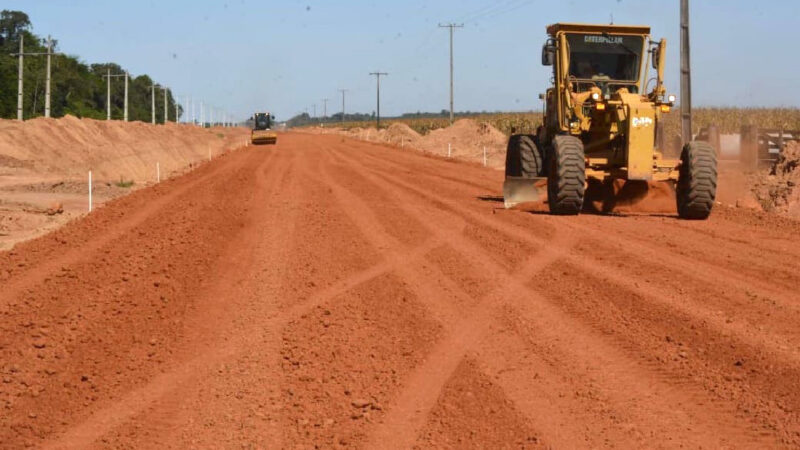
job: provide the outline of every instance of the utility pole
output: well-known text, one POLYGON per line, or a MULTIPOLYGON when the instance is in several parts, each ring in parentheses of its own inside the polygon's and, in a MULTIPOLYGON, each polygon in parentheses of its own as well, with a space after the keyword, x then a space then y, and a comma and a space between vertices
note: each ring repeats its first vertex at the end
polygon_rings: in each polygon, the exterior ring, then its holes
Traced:
POLYGON ((682 134, 682 142, 684 145, 692 140, 692 117, 691 94, 691 71, 690 48, 689 25, 689 0, 681 0, 680 7, 680 18, 681 64, 681 96, 680 100, 681 110, 682 134))
POLYGON ((316 118, 317 114, 316 113, 316 109, 317 105, 315 104, 313 104, 313 118, 316 118))
POLYGON ((45 110, 45 118, 49 118, 51 115, 51 66, 52 44, 52 38, 48 35, 47 45, 46 78, 45 110))
POLYGON ((23 75, 24 51, 23 47, 24 35, 20 33, 20 43, 18 67, 18 94, 17 117, 19 121, 23 121, 23 75))
POLYGON ((344 122, 345 120, 345 94, 350 90, 346 89, 339 89, 342 95, 342 117, 341 122, 344 122))
POLYGON ((19 53, 12 53, 11 56, 18 56, 19 65, 18 70, 18 88, 17 119, 23 121, 23 89, 24 67, 24 56, 47 56, 46 88, 45 109, 45 117, 50 117, 50 97, 51 99, 50 91, 51 69, 50 58, 54 55, 61 55, 61 53, 56 53, 52 52, 52 39, 48 36, 48 45, 47 52, 24 53, 24 36, 20 34, 20 46, 19 53))
POLYGON ((111 102, 110 98, 111 92, 110 88, 111 76, 110 68, 107 68, 107 76, 106 74, 107 82, 107 96, 106 100, 107 106, 107 120, 110 121, 111 119, 111 102))
POLYGON ((454 121, 454 54, 453 50, 454 32, 455 28, 462 28, 465 26, 462 24, 458 24, 451 23, 447 24, 439 24, 439 28, 449 28, 450 42, 450 120, 451 126, 454 121))
POLYGON ((155 125, 156 121, 155 116, 155 89, 156 85, 154 83, 151 87, 151 124, 155 125))
POLYGON ((205 128, 205 122, 204 107, 204 103, 202 100, 200 103, 200 123, 201 127, 205 128))
POLYGON ((376 76, 377 82, 377 105, 376 128, 380 130, 380 76, 388 76, 388 73, 384 72, 376 71, 369 74, 375 76, 376 76))
POLYGON ((129 118, 128 111, 128 94, 129 74, 127 70, 125 72, 125 76, 124 99, 124 122, 128 122, 129 118))
POLYGON ((106 100, 107 106, 107 120, 111 120, 111 78, 116 77, 125 77, 126 82, 125 89, 125 119, 127 122, 127 72, 120 74, 111 74, 110 67, 107 67, 107 74, 102 76, 107 79, 107 96, 106 100))
POLYGON ((169 88, 165 87, 162 87, 162 88, 164 92, 164 124, 166 125, 168 121, 168 92, 169 88))
POLYGON ((323 100, 322 98, 323 106, 323 117, 322 115, 323 121, 324 121, 327 115, 327 103, 329 99, 328 98, 324 98, 323 100))

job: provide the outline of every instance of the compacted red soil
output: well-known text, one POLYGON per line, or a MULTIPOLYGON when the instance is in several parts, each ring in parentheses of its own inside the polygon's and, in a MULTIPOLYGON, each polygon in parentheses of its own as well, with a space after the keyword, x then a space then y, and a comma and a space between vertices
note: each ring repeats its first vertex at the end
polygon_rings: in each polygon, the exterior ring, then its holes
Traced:
POLYGON ((800 223, 737 209, 718 208, 707 222, 686 222, 669 215, 559 217, 500 209, 501 172, 330 135, 283 134, 277 146, 249 147, 231 152, 190 173, 121 198, 52 233, 0 254, 0 448, 87 448, 537 448, 660 447, 751 448, 800 447, 800 223))

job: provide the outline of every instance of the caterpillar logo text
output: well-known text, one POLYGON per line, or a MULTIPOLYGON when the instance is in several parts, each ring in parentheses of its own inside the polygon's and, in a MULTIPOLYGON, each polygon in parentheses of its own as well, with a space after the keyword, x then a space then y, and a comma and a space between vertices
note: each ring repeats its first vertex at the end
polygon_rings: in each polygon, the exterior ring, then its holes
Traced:
POLYGON ((653 119, 649 117, 634 117, 632 120, 632 126, 635 127, 644 127, 649 126, 653 124, 653 119))

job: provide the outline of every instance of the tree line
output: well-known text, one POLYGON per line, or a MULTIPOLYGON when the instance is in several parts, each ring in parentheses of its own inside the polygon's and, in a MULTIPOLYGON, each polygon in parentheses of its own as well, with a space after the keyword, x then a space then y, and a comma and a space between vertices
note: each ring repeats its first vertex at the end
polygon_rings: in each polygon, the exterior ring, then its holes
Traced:
MULTIPOLYGON (((51 56, 51 117, 61 117, 68 115, 98 119, 106 119, 107 82, 104 76, 110 68, 112 74, 124 74, 124 68, 113 62, 88 64, 73 55, 51 56)), ((20 39, 23 39, 25 53, 47 53, 47 39, 34 34, 28 15, 20 11, 2 10, 0 16, 0 118, 13 119, 17 117, 18 67, 18 58, 9 54, 19 52, 20 39)), ((46 73, 46 56, 24 57, 23 98, 23 118, 27 119, 44 116, 46 73)), ((131 75, 129 81, 129 120, 151 122, 151 88, 154 82, 147 74, 131 75)), ((122 119, 124 112, 124 77, 111 78, 111 113, 113 119, 122 119)), ((156 87, 156 121, 161 124, 164 120, 164 93, 156 87)), ((175 99, 169 91, 167 98, 169 120, 175 121, 175 99)), ((58 51, 58 41, 53 39, 53 53, 58 51)), ((183 111, 179 105, 179 115, 183 111)))

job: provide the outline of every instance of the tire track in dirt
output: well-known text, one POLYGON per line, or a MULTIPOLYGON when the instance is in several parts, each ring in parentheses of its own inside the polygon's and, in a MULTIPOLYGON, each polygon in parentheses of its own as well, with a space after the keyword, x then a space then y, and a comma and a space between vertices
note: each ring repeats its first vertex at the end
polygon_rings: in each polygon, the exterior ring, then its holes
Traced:
MULTIPOLYGON (((384 425, 373 437, 370 446, 378 446, 385 442, 392 442, 394 448, 407 448, 416 438, 417 432, 437 401, 437 396, 468 348, 476 345, 484 336, 475 337, 478 329, 485 334, 490 313, 492 308, 502 307, 502 302, 499 306, 490 304, 481 308, 475 308, 480 311, 468 320, 464 320, 457 328, 453 338, 437 347, 432 353, 428 364, 424 367, 409 381, 407 389, 399 404, 390 409, 390 415, 384 425)), ((536 264, 545 265, 553 260, 549 258, 542 257, 533 260, 534 267, 532 271, 536 272, 536 264)), ((519 380, 511 386, 510 392, 529 392, 530 389, 520 388, 519 380)), ((549 442, 545 436, 545 441, 558 446, 570 445, 575 441, 549 442)), ((471 245, 460 241, 457 246, 461 251, 471 245)), ((517 297, 514 293, 518 286, 511 283, 510 295, 517 297)), ((434 310, 442 310, 442 305, 428 304, 434 310)), ((479 255, 473 259, 484 260, 485 255, 479 255)), ((438 312, 437 316, 447 316, 447 313, 438 312)), ((527 278, 526 276, 514 275, 515 278, 527 278)), ((434 212, 427 212, 429 219, 434 212)), ((492 275, 502 277, 502 274, 492 275)), ((433 292, 428 287, 427 292, 433 292)), ((534 423, 540 424, 540 419, 534 423)), ((409 201, 401 203, 409 204, 409 201)), ((554 428, 542 425, 547 428, 554 428)))
POLYGON ((9 412, 3 419, 2 440, 10 445, 35 442, 64 429, 63 423, 86 417, 103 400, 116 397, 169 365, 179 339, 187 312, 193 306, 189 300, 197 289, 196 280, 208 274, 209 261, 219 256, 225 244, 219 239, 225 235, 234 236, 246 223, 247 195, 240 202, 215 205, 205 202, 206 196, 232 196, 238 184, 252 181, 241 170, 254 159, 247 154, 238 154, 235 158, 221 161, 234 181, 212 179, 194 189, 199 198, 173 205, 170 215, 154 215, 142 225, 112 241, 102 254, 61 269, 57 276, 47 277, 21 298, 12 300, 11 309, 4 314, 0 343, 4 373, 8 381, 4 384, 0 399, 9 412), (59 404, 59 408, 49 408, 42 397, 59 404))
MULTIPOLYGON (((49 443, 45 444, 45 448, 65 448, 86 447, 103 436, 173 390, 177 386, 196 377, 208 359, 228 357, 229 350, 221 349, 209 356, 201 352, 201 356, 195 356, 193 351, 184 350, 184 355, 173 354, 173 358, 179 360, 188 358, 187 362, 152 378, 148 383, 98 410, 84 421, 77 424, 49 443)), ((203 317, 194 317, 191 312, 186 320, 186 336, 181 340, 189 342, 190 347, 209 343, 217 331, 212 328, 203 317)), ((201 314, 220 315, 223 306, 215 299, 222 294, 226 287, 222 285, 215 285, 212 278, 198 292, 209 292, 205 296, 197 299, 197 303, 204 305, 201 314)), ((244 267, 243 262, 248 260, 250 255, 237 249, 220 256, 221 260, 226 262, 228 269, 220 273, 223 277, 238 278, 236 272, 244 267)), ((264 167, 269 167, 275 155, 270 154, 256 165, 255 173, 259 174, 264 167)), ((260 155, 247 155, 245 163, 236 169, 246 166, 247 162, 260 155)), ((263 176, 257 175, 255 182, 258 186, 263 176)), ((198 183, 192 185, 197 187, 198 183)))
MULTIPOLYGON (((767 308, 760 311, 760 315, 771 315, 774 311, 775 302, 780 302, 779 307, 796 313, 796 302, 791 301, 791 294, 785 294, 763 284, 757 288, 745 281, 732 281, 727 277, 729 273, 718 273, 716 277, 705 276, 705 270, 717 271, 716 267, 700 262, 703 266, 700 270, 690 265, 692 259, 682 256, 677 258, 661 251, 657 251, 646 245, 628 241, 622 238, 617 238, 615 233, 610 241, 617 244, 612 254, 622 253, 635 260, 650 261, 661 261, 664 266, 677 271, 681 276, 700 281, 713 280, 724 280, 723 292, 735 288, 736 295, 764 299, 767 308), (635 251, 631 251, 631 246, 635 246, 635 251)), ((412 190, 417 194, 463 217, 469 217, 489 229, 500 230, 498 223, 487 220, 481 215, 469 210, 459 210, 457 203, 429 193, 435 191, 441 193, 441 189, 433 188, 428 191, 407 183, 403 185, 412 190)), ((529 233, 519 221, 521 215, 505 211, 497 216, 505 221, 511 221, 516 226, 502 228, 509 236, 513 236, 523 242, 528 242, 536 246, 547 245, 547 241, 529 233)), ((609 234, 615 231, 604 226, 602 231, 582 225, 575 220, 563 223, 564 227, 571 228, 584 235, 588 235, 599 242, 609 242, 609 234)), ((593 258, 585 252, 568 256, 576 264, 589 268, 582 260, 593 258)), ((712 317, 716 315, 701 305, 694 305, 695 311, 702 311, 704 317, 712 317)), ((604 263, 602 257, 591 260, 595 266, 592 271, 603 270, 604 263)), ((753 334, 726 321, 726 329, 738 329, 748 334, 753 334)), ((784 337, 779 336, 777 349, 782 351, 784 337)), ((609 218, 596 217, 597 220, 617 220, 609 218)), ((548 216, 537 216, 541 219, 553 219, 548 216)), ((776 340, 767 338, 761 340, 767 342, 776 340)), ((613 276, 613 272, 608 272, 608 276, 613 276)), ((719 323, 718 319, 711 322, 719 323)), ((531 224, 526 227, 531 230, 531 224)), ((403 180, 396 182, 403 184, 403 180)), ((584 221, 588 217, 581 217, 584 221)))
MULTIPOLYGON (((382 414, 383 406, 406 371, 424 357, 424 349, 438 337, 438 327, 426 317, 413 295, 396 275, 399 266, 414 263, 419 257, 406 259, 381 276, 330 299, 288 323, 283 333, 281 349, 284 382, 282 388, 283 399, 287 405, 284 426, 285 440, 299 444, 354 445, 361 441, 365 428, 382 414)), ((382 259, 420 249, 420 257, 437 245, 420 231, 413 221, 405 220, 388 206, 384 207, 386 215, 377 228, 355 226, 354 217, 348 210, 350 206, 341 202, 329 179, 322 155, 315 155, 314 161, 309 161, 303 186, 314 186, 314 195, 331 210, 343 215, 341 221, 353 235, 357 235, 382 259), (393 231, 402 245, 385 246, 373 236, 384 227, 393 231), (398 227, 402 221, 409 229, 398 227)))
MULTIPOLYGON (((399 186, 403 184, 399 181, 400 180, 390 178, 388 179, 393 182, 392 185, 395 186, 399 186)), ((713 432, 708 432, 706 433, 705 434, 706 438, 713 437, 713 432)), ((731 431, 735 430, 735 427, 732 426, 728 427, 731 431)), ((665 410, 669 410, 669 406, 668 405, 664 405, 665 410)), ((386 176, 385 172, 382 176, 386 176)), ((706 442, 710 442, 707 439, 706 442)))
MULTIPOLYGON (((262 329, 279 331, 296 317, 300 316, 326 302, 390 272, 393 266, 417 258, 427 252, 433 245, 425 244, 402 253, 388 253, 383 261, 335 282, 296 303, 281 305, 284 311, 276 312, 259 326, 248 324, 243 325, 243 332, 227 339, 224 345, 203 353, 187 363, 170 372, 158 377, 143 389, 133 392, 121 403, 131 405, 120 418, 111 413, 110 419, 104 412, 95 416, 96 423, 90 422, 78 427, 63 440, 55 443, 54 447, 70 447, 75 443, 87 443, 99 437, 116 425, 123 423, 134 413, 139 412, 179 386, 189 383, 190 379, 213 370, 216 365, 235 358, 244 349, 248 348, 248 337, 257 334, 262 329)), ((278 335, 272 335, 276 345, 279 340, 278 335)), ((275 347, 275 360, 279 358, 275 347)), ((214 324, 212 329, 218 325, 214 324)))
MULTIPOLYGON (((768 392, 775 389, 769 389, 774 384, 780 386, 784 393, 768 395, 768 397, 774 398, 776 407, 767 408, 761 407, 760 409, 767 409, 769 414, 773 418, 763 425, 768 428, 777 427, 784 430, 784 435, 783 439, 785 443, 792 442, 795 433, 794 429, 792 414, 787 417, 784 412, 787 408, 791 411, 795 402, 786 396, 795 390, 791 385, 790 380, 797 378, 791 374, 792 369, 787 367, 778 374, 776 379, 762 383, 761 392, 768 392)), ((784 340, 778 336, 777 339, 767 339, 774 343, 767 346, 773 354, 777 353, 773 359, 766 363, 765 367, 773 367, 777 363, 789 362, 789 367, 793 365, 792 361, 797 361, 797 353, 787 349, 784 340)), ((727 330, 723 333, 732 347, 743 343, 737 340, 743 336, 750 338, 745 327, 730 326, 730 320, 726 321, 726 325, 722 325, 720 321, 716 320, 718 328, 727 330), (728 332, 731 328, 738 329, 740 336, 736 337, 730 337, 728 332)), ((760 353, 765 344, 757 335, 755 339, 745 339, 760 353)), ((594 267, 590 264, 583 264, 584 273, 591 273, 604 270, 601 265, 594 267)), ((659 304, 659 291, 651 290, 647 293, 649 297, 648 301, 655 301, 659 304)), ((722 373, 727 377, 739 378, 742 376, 723 369, 722 373)), ((753 409, 752 400, 750 407, 746 403, 742 408, 745 412, 753 409)), ((759 416, 761 412, 749 415, 755 416, 754 420, 758 423, 762 420, 759 416)), ((710 313, 706 310, 705 318, 711 318, 710 313)), ((594 230, 590 230, 596 234, 596 239, 602 239, 594 230)), ((607 271, 603 274, 607 276, 613 272, 607 271)), ((626 282, 632 289, 634 283, 626 282)), ((396 186, 401 183, 393 180, 396 186)), ((576 263, 581 260, 575 258, 576 263)), ((760 355, 757 359, 764 359, 760 355)), ((636 290, 641 292, 637 285, 636 290)), ((746 392, 746 387, 745 389, 739 392, 746 392)), ((693 307, 696 312, 698 307, 693 307)), ((756 367, 756 371, 762 370, 756 367)), ((788 324, 785 328, 790 328, 788 324)), ((755 404, 760 404, 756 400, 755 404)))
POLYGON ((464 358, 442 388, 439 400, 429 414, 429 419, 422 430, 413 448, 438 448, 483 449, 489 446, 493 448, 548 448, 537 436, 535 425, 523 414, 518 411, 513 403, 507 399, 503 390, 486 374, 487 370, 472 358, 464 358))
MULTIPOLYGON (((748 358, 760 361, 766 359, 761 354, 765 346, 773 356, 755 367, 756 372, 771 372, 765 367, 774 367, 776 363, 784 367, 773 378, 760 376, 761 393, 766 393, 767 397, 773 399, 773 403, 766 406, 760 401, 751 397, 748 402, 735 401, 736 396, 748 397, 746 386, 738 389, 733 388, 734 394, 726 393, 722 396, 728 399, 733 395, 735 404, 741 404, 740 408, 754 416, 754 420, 768 429, 778 428, 782 430, 784 443, 793 442, 797 433, 795 429, 796 418, 794 414, 786 411, 792 411, 796 402, 790 398, 795 389, 790 381, 795 379, 793 366, 797 360, 798 352, 788 349, 784 337, 767 335, 762 332, 753 333, 746 327, 732 325, 730 320, 726 320, 724 324, 709 311, 698 305, 691 305, 689 311, 690 317, 702 310, 701 320, 695 323, 723 338, 720 349, 727 345, 740 346, 745 342, 749 342, 752 350, 743 354, 757 355, 748 358), (774 390, 773 385, 782 387, 777 393, 768 393, 774 390), (708 327, 705 320, 712 322, 717 327, 708 327), (751 412, 757 405, 759 411, 751 412), (762 416, 770 417, 765 420, 762 416), (736 335, 731 335, 732 330, 736 335)), ((604 271, 603 264, 588 264, 585 258, 591 258, 590 254, 583 253, 578 257, 569 258, 576 264, 581 266, 584 273, 602 273, 606 278, 615 276, 613 271, 604 271)), ((635 290, 647 297, 649 304, 664 304, 660 297, 664 294, 653 288, 646 292, 635 285, 635 290)), ((729 369, 720 371, 727 381, 741 379, 742 375, 733 371, 733 360, 729 369)), ((593 229, 585 230, 586 227, 575 227, 598 240, 603 239, 604 235, 593 229)), ((619 281, 632 288, 634 283, 624 278, 616 277, 619 281)), ((692 268, 684 266, 683 271, 691 273, 696 276, 697 271, 692 272, 692 268)), ((642 260, 655 260, 657 255, 651 253, 650 258, 646 257, 642 260)), ((787 322, 783 329, 788 329, 792 326, 787 322)), ((717 394, 717 389, 711 388, 710 393, 717 394)), ((708 389, 708 383, 702 383, 704 388, 708 389)), ((668 301, 669 308, 675 306, 668 301)), ((396 185, 402 184, 398 181, 396 185)))
MULTIPOLYGON (((406 382, 403 394, 388 409, 386 420, 366 444, 367 448, 385 447, 389 441, 393 448, 409 448, 414 443, 428 415, 433 409, 440 393, 457 368, 461 366, 467 349, 481 339, 486 330, 482 323, 486 320, 485 307, 468 310, 469 319, 462 319, 453 306, 440 303, 449 296, 416 269, 406 266, 396 269, 409 286, 442 323, 447 324, 448 334, 443 341, 436 343, 427 355, 425 364, 413 373, 406 382), (439 300, 432 302, 430 296, 439 300)), ((382 191, 372 180, 368 186, 346 189, 342 180, 332 181, 330 174, 325 174, 335 192, 349 207, 352 219, 362 230, 381 230, 381 220, 374 210, 375 205, 394 203, 382 191)), ((396 238, 386 231, 372 232, 374 236, 373 245, 377 247, 396 247, 401 245, 396 238)), ((434 225, 431 230, 440 240, 453 241, 441 227, 434 225)), ((422 217, 417 212, 410 212, 406 203, 395 202, 403 205, 403 209, 407 215, 418 220, 422 217)), ((534 262, 534 266, 545 266, 550 259, 542 256, 534 262)), ((359 178, 360 174, 348 173, 346 177, 351 183, 359 178)), ((494 303, 493 293, 487 293, 486 303, 494 303)), ((458 225, 446 230, 459 230, 458 225)), ((500 292, 495 295, 501 297, 505 294, 500 292)), ((428 217, 429 224, 433 221, 428 217)))
MULTIPOLYGON (((653 260, 661 260, 673 267, 697 266, 702 264, 703 273, 712 272, 716 278, 733 282, 735 287, 742 291, 749 291, 763 297, 776 298, 788 305, 794 303, 794 296, 788 296, 769 282, 764 282, 765 277, 773 278, 771 272, 759 272, 752 274, 742 273, 742 269, 751 266, 753 257, 740 258, 741 263, 735 270, 718 267, 713 261, 705 259, 702 253, 697 251, 698 241, 690 241, 695 247, 686 246, 683 254, 676 254, 672 251, 666 251, 665 246, 660 240, 644 239, 640 237, 642 227, 635 225, 644 220, 651 222, 659 219, 635 216, 619 220, 613 217, 591 216, 580 216, 563 225, 576 227, 581 231, 607 239, 611 235, 616 236, 621 244, 619 249, 635 256, 644 252, 653 260), (581 225, 588 220, 594 221, 598 220, 624 222, 632 222, 628 230, 619 230, 614 227, 604 227, 602 231, 581 225), (697 261, 699 255, 705 261, 697 261)), ((475 212, 477 202, 463 203, 456 202, 465 198, 462 191, 445 188, 439 183, 437 187, 437 196, 428 195, 429 199, 443 204, 448 203, 452 207, 457 204, 462 208, 469 206, 470 212, 475 212)), ((397 162, 390 162, 391 157, 396 157, 397 153, 384 151, 381 156, 393 154, 387 158, 381 158, 369 152, 365 153, 365 157, 381 164, 393 166, 392 173, 410 173, 409 167, 397 162)), ((428 179, 433 178, 454 184, 465 186, 465 184, 440 175, 428 175, 428 179)), ((789 259, 774 264, 773 269, 783 271, 787 264, 793 266, 789 259)), ((693 269, 684 271, 684 276, 697 277, 698 272, 693 269)), ((708 245, 704 250, 716 253, 717 245, 708 245)), ((423 178, 430 169, 421 169, 422 177, 418 174, 414 177, 423 178)), ((477 192, 473 198, 480 198, 486 192, 477 192)), ((786 283, 791 284, 791 275, 785 272, 789 279, 786 283)), ((536 232, 530 228, 524 232, 536 232)), ((498 181, 498 187, 503 181, 498 181)), ((664 227, 660 224, 659 229, 664 227)))
MULTIPOLYGON (((280 434, 270 422, 256 428, 252 422, 262 422, 264 411, 248 409, 246 400, 250 400, 253 394, 246 384, 255 383, 265 387, 258 391, 274 398, 274 380, 279 378, 274 362, 259 357, 270 352, 268 344, 274 340, 267 336, 275 331, 261 328, 258 323, 271 313, 275 302, 267 296, 284 273, 282 265, 288 233, 294 225, 294 209, 285 209, 278 200, 280 196, 292 191, 296 161, 277 150, 268 153, 264 161, 256 169, 254 215, 251 226, 243 233, 243 238, 229 243, 231 254, 226 257, 216 278, 230 281, 220 284, 211 279, 198 302, 204 306, 191 320, 190 330, 184 341, 186 363, 154 380, 135 394, 113 406, 113 413, 101 412, 96 417, 106 421, 100 427, 88 422, 76 429, 72 435, 80 434, 79 429, 91 430, 80 446, 93 442, 99 447, 154 448, 169 442, 171 447, 205 446, 217 444, 234 445, 240 442, 280 443, 280 434), (217 432, 209 437, 208 422, 233 431, 222 437, 217 432), (245 349, 262 348, 257 354, 248 353, 245 349), (252 271, 252 267, 267 267, 271 270, 252 271), (242 380, 241 368, 252 379, 242 380), (242 314, 247 314, 248 321, 243 320, 242 314), (231 402, 240 403, 233 408, 231 402)), ((272 359, 277 359, 277 351, 272 351, 272 359)), ((60 447, 73 447, 74 442, 60 447)))

